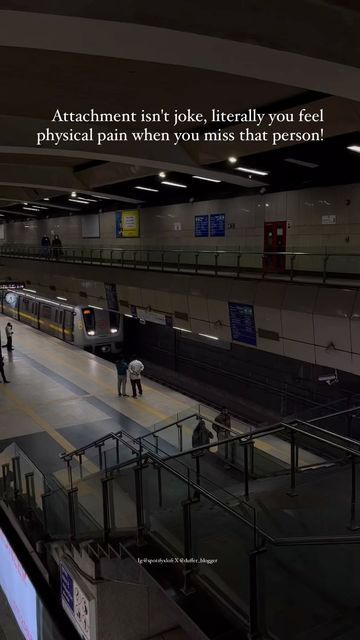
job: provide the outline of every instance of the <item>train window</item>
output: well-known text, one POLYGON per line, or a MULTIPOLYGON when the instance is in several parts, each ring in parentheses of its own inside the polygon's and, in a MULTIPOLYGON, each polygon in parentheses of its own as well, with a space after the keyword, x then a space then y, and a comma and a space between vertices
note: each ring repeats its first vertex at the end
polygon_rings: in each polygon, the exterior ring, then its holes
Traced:
POLYGON ((88 335, 95 335, 96 324, 95 323, 95 314, 93 309, 91 308, 84 308, 82 312, 84 321, 85 329, 88 335))
POLYGON ((46 305, 42 305, 41 311, 42 313, 42 317, 45 319, 51 319, 51 306, 46 305))
POLYGON ((25 298, 23 298, 23 301, 22 299, 24 309, 29 310, 29 303, 30 303, 29 299, 25 298))

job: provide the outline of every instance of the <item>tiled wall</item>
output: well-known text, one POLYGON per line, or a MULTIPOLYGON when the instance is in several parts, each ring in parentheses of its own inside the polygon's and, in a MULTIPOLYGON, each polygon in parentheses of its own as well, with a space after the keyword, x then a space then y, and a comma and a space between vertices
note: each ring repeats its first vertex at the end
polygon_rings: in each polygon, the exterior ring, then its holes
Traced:
POLYGON ((304 190, 183 204, 165 207, 143 209, 141 213, 141 237, 137 239, 116 239, 115 234, 115 212, 100 214, 100 239, 82 239, 80 215, 48 220, 11 223, 6 225, 6 242, 13 243, 38 244, 43 233, 58 233, 64 245, 97 245, 117 247, 147 246, 188 247, 204 248, 218 246, 222 248, 241 247, 242 250, 263 250, 264 221, 287 220, 287 250, 312 251, 324 249, 349 252, 360 250, 360 184, 348 185, 304 190), (226 213, 226 238, 194 238, 194 218, 196 214, 226 213), (324 215, 336 215, 336 224, 321 224, 324 215), (181 223, 181 230, 175 230, 175 223, 181 223), (235 227, 228 228, 229 223, 235 227))

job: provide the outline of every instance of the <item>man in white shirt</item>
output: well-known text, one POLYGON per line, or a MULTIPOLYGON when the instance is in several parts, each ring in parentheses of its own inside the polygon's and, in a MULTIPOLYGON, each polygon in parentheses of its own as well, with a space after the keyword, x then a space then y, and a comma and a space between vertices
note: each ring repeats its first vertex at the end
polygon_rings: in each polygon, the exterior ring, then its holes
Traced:
POLYGON ((144 366, 141 361, 138 360, 134 354, 128 367, 128 371, 132 388, 133 394, 133 398, 137 398, 137 389, 140 396, 142 395, 141 374, 144 369, 144 366))

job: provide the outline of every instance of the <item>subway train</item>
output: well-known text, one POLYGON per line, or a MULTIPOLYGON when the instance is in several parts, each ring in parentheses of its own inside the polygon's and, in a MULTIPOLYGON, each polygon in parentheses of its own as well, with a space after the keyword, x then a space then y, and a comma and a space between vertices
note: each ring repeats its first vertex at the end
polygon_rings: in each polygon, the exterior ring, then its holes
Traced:
POLYGON ((123 335, 122 322, 119 313, 98 308, 94 306, 73 306, 60 299, 54 300, 42 297, 26 291, 4 290, 1 294, 1 309, 2 313, 42 331, 97 355, 106 357, 121 352, 122 348, 123 335))

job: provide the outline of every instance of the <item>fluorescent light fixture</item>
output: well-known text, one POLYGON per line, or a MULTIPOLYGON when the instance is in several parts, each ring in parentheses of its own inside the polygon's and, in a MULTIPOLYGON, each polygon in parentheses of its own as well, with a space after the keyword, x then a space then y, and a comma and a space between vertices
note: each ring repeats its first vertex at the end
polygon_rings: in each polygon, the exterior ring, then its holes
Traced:
POLYGON ((83 201, 88 203, 91 202, 98 202, 94 199, 90 198, 85 198, 81 196, 78 196, 77 200, 83 201))
POLYGON ((90 336, 95 336, 95 332, 94 330, 90 330, 86 332, 88 333, 87 334, 90 336))
POLYGON ((151 188, 140 186, 136 186, 133 188, 140 190, 152 192, 157 192, 160 190, 152 188, 151 188))
POLYGON ((162 172, 159 173, 159 177, 161 178, 165 178, 166 177, 166 173, 162 171, 162 172))
POLYGON ((168 181, 163 181, 160 183, 169 186, 183 188, 187 188, 187 185, 182 184, 178 183, 176 183, 168 181))
POLYGON ((28 202, 23 202, 23 205, 27 206, 28 204, 28 202))
POLYGON ((71 202, 75 202, 79 204, 83 204, 84 205, 89 203, 82 201, 77 200, 79 199, 69 198, 67 199, 71 202))
POLYGON ((78 197, 77 196, 77 195, 76 191, 72 191, 71 193, 71 197, 74 198, 78 197))
POLYGON ((24 291, 31 293, 37 293, 36 290, 26 289, 28 288, 23 288, 23 292, 24 291))
POLYGON ((26 210, 33 211, 37 211, 37 212, 41 210, 38 208, 33 207, 29 207, 23 206, 23 209, 26 210))
POLYGON ((101 199, 106 199, 111 200, 112 198, 113 197, 102 195, 97 195, 93 194, 92 193, 93 197, 103 200, 101 199))
POLYGON ((196 179, 212 182, 216 183, 220 183, 221 181, 221 180, 210 178, 199 176, 193 175, 192 177, 196 179))
POLYGON ((58 296, 56 296, 56 299, 63 301, 67 301, 67 298, 62 297, 58 296))
POLYGON ((360 146, 358 145, 351 145, 353 146, 348 146, 347 149, 355 152, 360 153, 360 146))
POLYGON ((88 307, 99 310, 103 310, 103 308, 97 306, 91 305, 89 303, 88 307))
POLYGON ((232 156, 228 158, 228 160, 231 164, 235 164, 237 162, 237 158, 233 156, 232 156))
POLYGON ((48 197, 43 198, 44 201, 48 201, 51 199, 48 197))
POLYGON ((199 333, 199 336, 201 336, 206 338, 215 340, 219 340, 219 338, 217 337, 206 334, 199 333))
POLYGON ((191 330, 179 327, 174 326, 173 329, 184 332, 188 332, 191 333, 191 330))
POLYGON ((125 312, 124 316, 131 318, 135 317, 130 314, 126 314, 125 312))
POLYGON ((268 175, 269 172, 258 170, 253 169, 244 167, 236 167, 236 170, 242 171, 247 173, 252 174, 260 175, 264 176, 268 175))
POLYGON ((110 333, 114 334, 118 332, 118 329, 114 328, 110 328, 110 333))
POLYGON ((54 305, 59 306, 59 303, 52 300, 46 299, 45 298, 37 297, 37 301, 39 301, 46 302, 46 303, 54 305))
POLYGON ((40 205, 36 205, 37 208, 41 210, 48 210, 48 207, 47 207, 40 205))
POLYGON ((285 158, 284 161, 302 166, 311 168, 315 168, 319 167, 319 164, 308 162, 292 158, 285 158))

